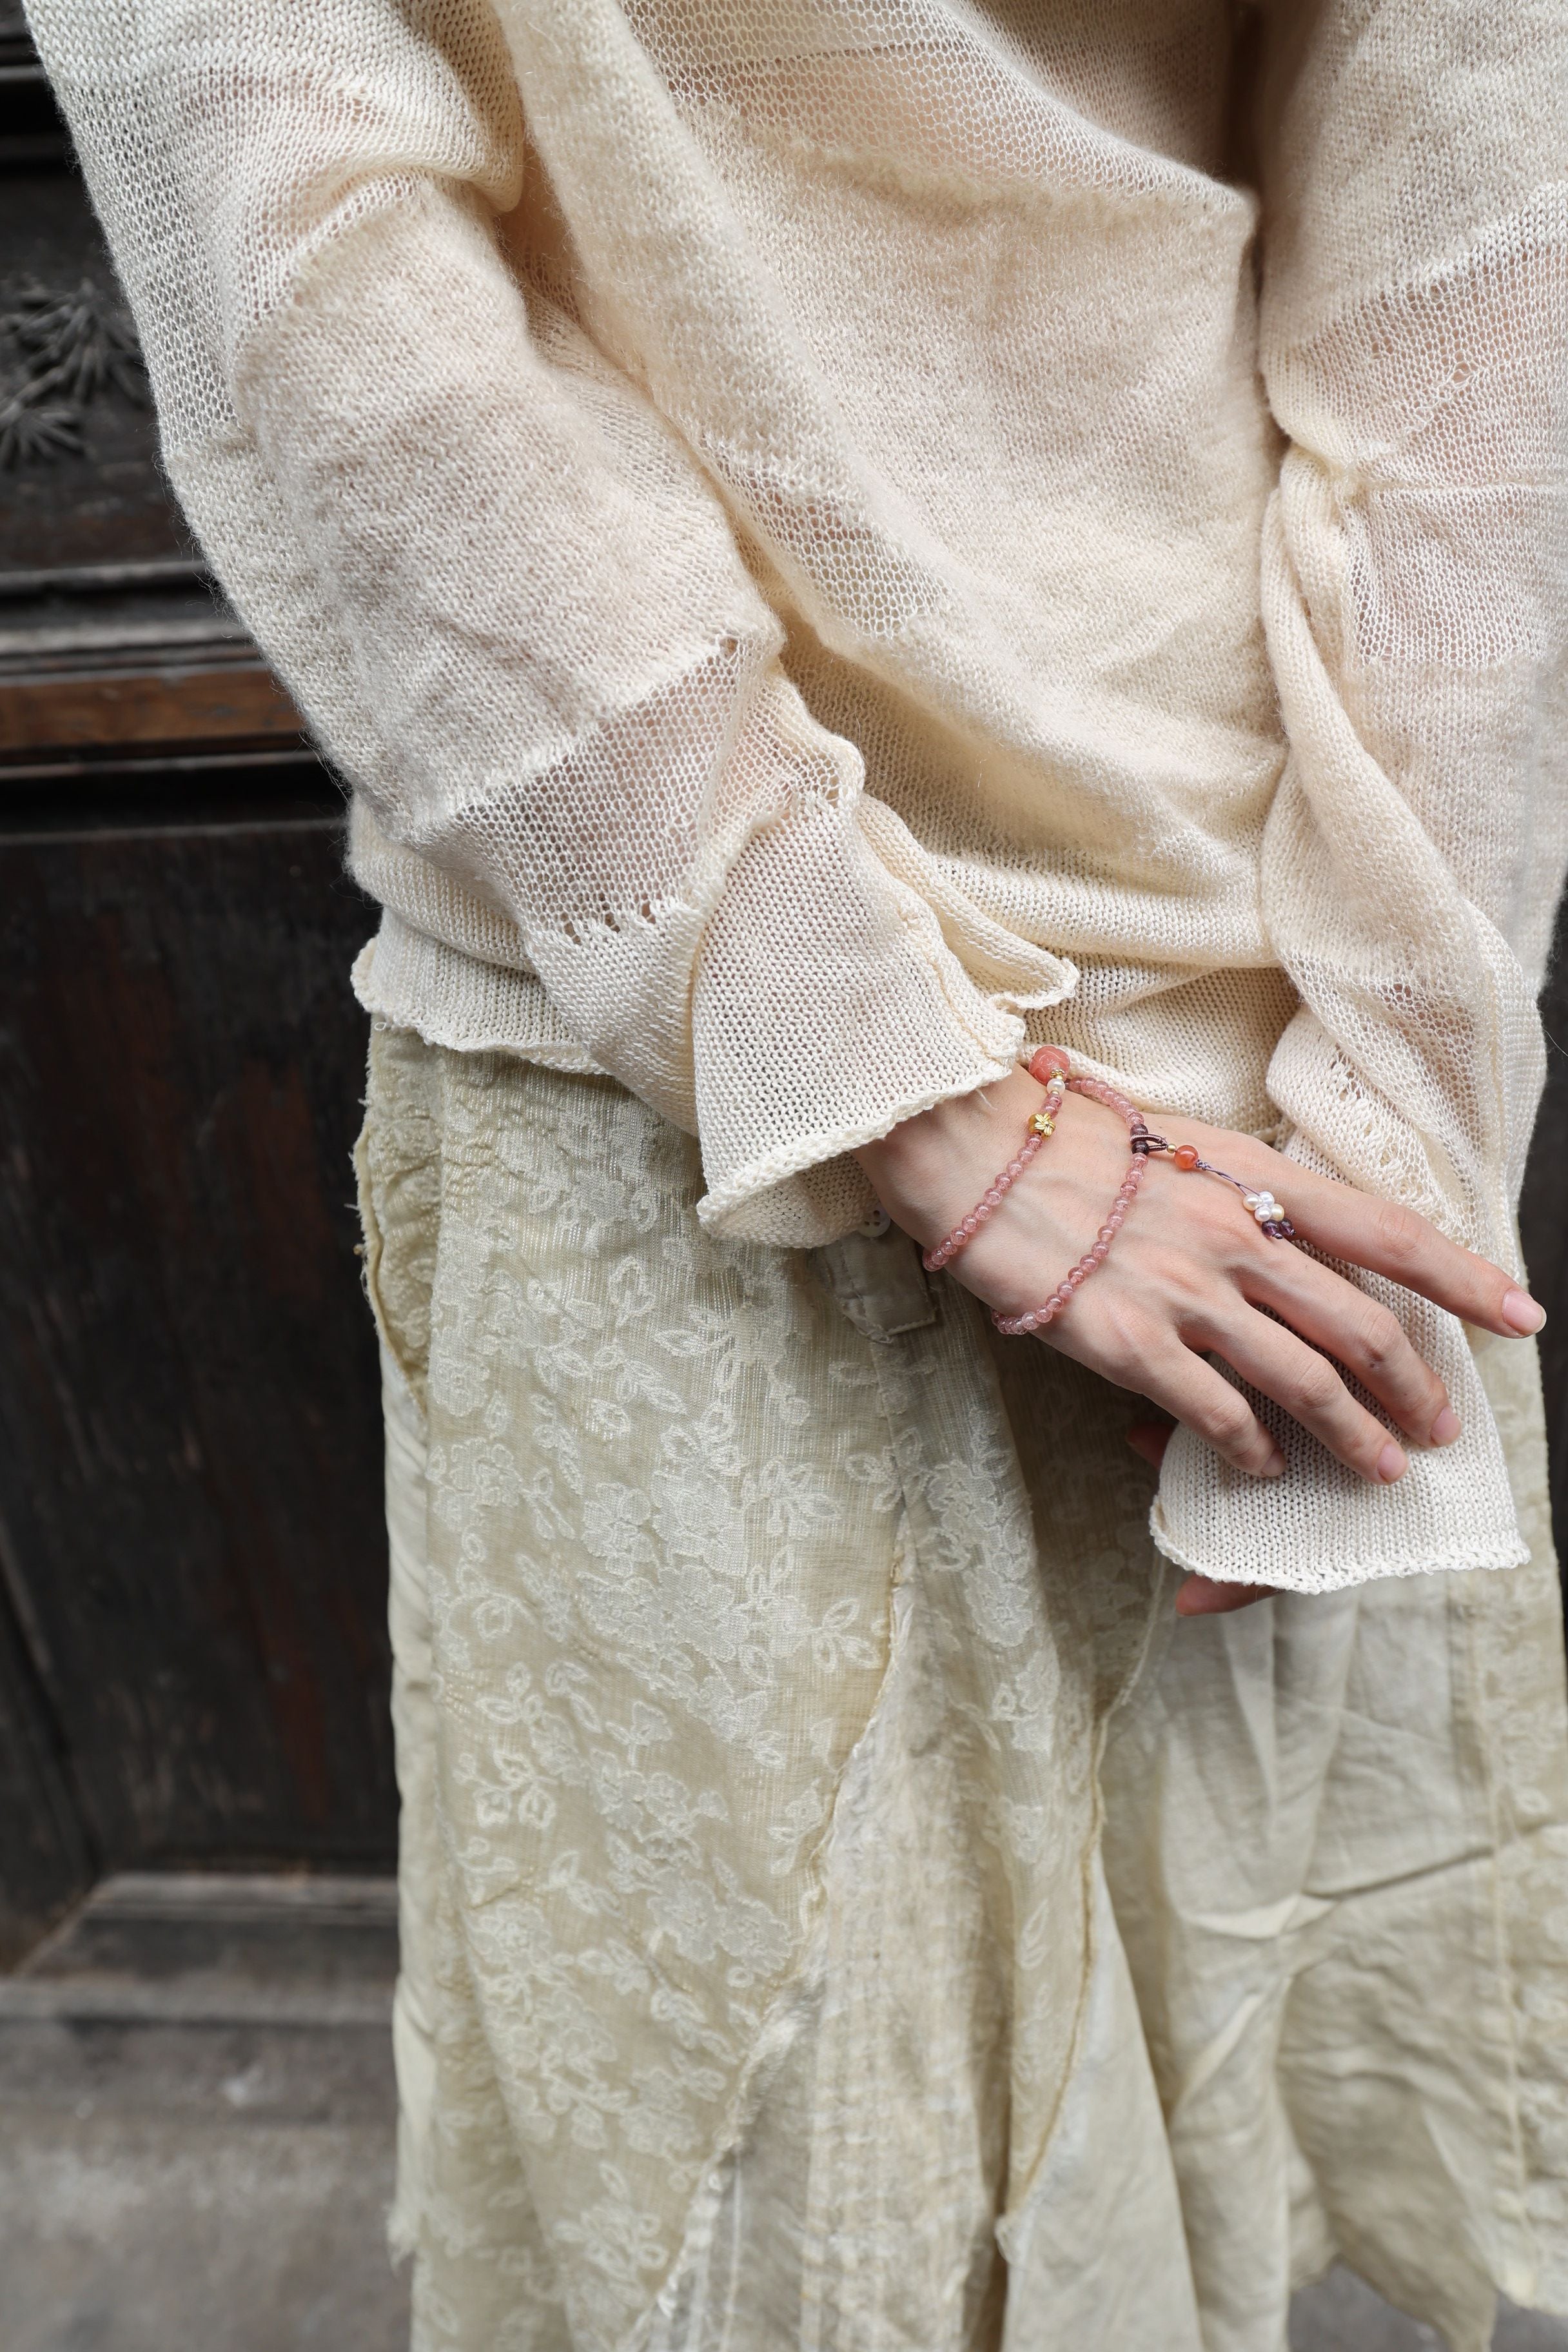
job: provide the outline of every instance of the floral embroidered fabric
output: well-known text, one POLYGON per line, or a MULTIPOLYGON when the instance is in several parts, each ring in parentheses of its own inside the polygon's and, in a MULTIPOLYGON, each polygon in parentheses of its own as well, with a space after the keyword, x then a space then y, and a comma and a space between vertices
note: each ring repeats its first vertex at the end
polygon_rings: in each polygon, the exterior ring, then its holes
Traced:
POLYGON ((796 1253, 718 1238, 700 1225, 697 1146, 616 1084, 377 1029, 361 1161, 370 1283, 385 1347, 405 1948, 395 2023, 404 2118, 395 2241, 415 2252, 417 2352, 1276 2352, 1291 2285, 1340 2254, 1466 2352, 1488 2343, 1493 2293, 1566 2309, 1568 1798, 1558 1623, 1527 1348, 1484 1357, 1534 1554, 1524 1570, 1379 1583, 1178 1628, 1147 1528, 1148 1477, 1121 1442, 1129 1402, 1047 1347, 997 1340, 976 1304, 894 1232, 796 1253))

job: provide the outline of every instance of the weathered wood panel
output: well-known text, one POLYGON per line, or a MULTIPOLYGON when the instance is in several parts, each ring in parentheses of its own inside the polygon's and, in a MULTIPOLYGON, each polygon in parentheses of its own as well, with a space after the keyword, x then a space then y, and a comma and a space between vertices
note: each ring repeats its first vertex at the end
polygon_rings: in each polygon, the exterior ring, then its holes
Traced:
POLYGON ((341 872, 341 825, 327 816, 107 827, 0 839, 0 1127, 8 1139, 0 1206, 12 1242, 0 1270, 0 1442, 14 1569, 37 1622, 47 1697, 80 1794, 87 1832, 105 1867, 256 1859, 383 1864, 394 1844, 378 1429, 372 1339, 357 1283, 349 1153, 361 1095, 364 1025, 347 991, 347 965, 374 920, 341 872))
POLYGON ((248 745, 274 741, 299 746, 301 732, 300 718, 265 667, 255 662, 210 669, 179 667, 0 680, 0 764, 46 747, 52 751, 113 745, 121 750, 186 751, 237 740, 248 745))
MULTIPOLYGON (((61 1747, 60 1732, 36 1670, 37 1628, 25 1634, 17 1615, 11 1580, 0 1574, 0 1971, 9 1969, 95 1880, 98 1869, 79 1816, 70 1762, 61 1747)), ((0 1570, 11 1565, 7 1536, 0 1529, 0 1570)))
MULTIPOLYGON (((0 568, 167 557, 189 551, 189 534, 168 493, 157 459, 155 426, 148 407, 111 389, 86 404, 75 448, 65 448, 48 463, 25 466, 10 476, 0 509, 0 568)), ((75 289, 85 280, 110 305, 116 298, 115 279, 84 193, 73 173, 7 173, 0 183, 3 230, 0 256, 4 292, 36 285, 50 291, 75 289)))
POLYGON ((1521 1203, 1521 1231, 1532 1290, 1550 1317, 1540 1342, 1552 1472, 1553 1518, 1559 1557, 1568 1593, 1568 898, 1559 908, 1553 959, 1542 1003, 1548 1044, 1548 1082, 1535 1132, 1521 1203))

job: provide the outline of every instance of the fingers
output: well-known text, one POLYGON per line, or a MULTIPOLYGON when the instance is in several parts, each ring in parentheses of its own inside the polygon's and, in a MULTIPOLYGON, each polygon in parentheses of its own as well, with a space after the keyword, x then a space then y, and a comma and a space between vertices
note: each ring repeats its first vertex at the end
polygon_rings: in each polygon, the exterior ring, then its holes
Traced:
POLYGON ((1284 1456, 1240 1393, 1210 1365, 1182 1344, 1168 1339, 1139 1355, 1136 1364, 1098 1366, 1120 1384, 1140 1390, 1150 1401, 1188 1427, 1226 1460, 1247 1474, 1262 1477, 1279 1476, 1286 1467, 1284 1456))
POLYGON ((1296 1335, 1249 1307, 1240 1306, 1226 1320, 1194 1336, 1230 1363, 1246 1381, 1279 1403, 1330 1452, 1373 1484, 1394 1484, 1408 1467, 1406 1455, 1380 1422, 1355 1400, 1328 1359, 1296 1335))
POLYGON ((1398 1426, 1421 1446, 1447 1444, 1458 1436, 1460 1425, 1441 1380, 1419 1354, 1395 1315, 1330 1269, 1295 1251, 1276 1249, 1260 1257, 1243 1280, 1244 1295, 1256 1306, 1267 1306, 1281 1316, 1296 1333, 1347 1368, 1382 1403, 1398 1426))
POLYGON ((1462 1318, 1505 1337, 1526 1336, 1542 1328, 1545 1313, 1504 1271, 1447 1239, 1416 1213, 1393 1202, 1375 1200, 1351 1187, 1293 1167, 1279 1180, 1290 1219, 1302 1237, 1327 1253, 1392 1278, 1462 1318))
MULTIPOLYGON (((1187 1576, 1178 1589, 1174 1602, 1175 1614, 1184 1617, 1228 1613, 1272 1595, 1275 1589, 1267 1585, 1221 1582, 1194 1572, 1187 1576)), ((1129 1446, 1156 1471, 1160 1468, 1173 1431, 1170 1423, 1142 1422, 1131 1424, 1124 1433, 1129 1446)))
POLYGON ((1276 1589, 1264 1585, 1219 1582, 1196 1573, 1188 1576, 1177 1591, 1174 1605, 1178 1616, 1192 1617, 1230 1612, 1272 1596, 1276 1589))

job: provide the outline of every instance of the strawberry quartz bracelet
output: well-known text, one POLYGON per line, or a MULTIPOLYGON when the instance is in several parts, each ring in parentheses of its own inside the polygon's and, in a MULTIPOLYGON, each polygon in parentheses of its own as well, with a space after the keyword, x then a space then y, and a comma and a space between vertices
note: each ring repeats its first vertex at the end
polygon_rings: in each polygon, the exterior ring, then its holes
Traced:
POLYGON ((1046 1086, 1046 1100, 1030 1118, 1026 1138, 1018 1152, 972 1210, 934 1249, 921 1256, 926 1271, 936 1272, 947 1265, 963 1247, 992 1213, 1055 1130, 1055 1120, 1068 1085, 1070 1066, 1066 1055, 1047 1046, 1036 1054, 1029 1066, 1031 1073, 1046 1086))
POLYGON ((1043 1304, 1017 1317, 992 1314, 997 1330, 1007 1337, 1043 1331, 1063 1310, 1076 1292, 1104 1260, 1142 1185, 1151 1155, 1168 1158, 1178 1170, 1211 1174, 1236 1189, 1268 1239, 1292 1240, 1296 1234, 1279 1203, 1268 1190, 1256 1188, 1204 1160, 1193 1144, 1172 1145, 1150 1130, 1139 1108, 1115 1088, 1095 1078, 1073 1073, 1069 1056, 1058 1046, 1037 1048, 1028 1062, 1029 1073, 1046 1087, 1046 1102, 1031 1116, 1028 1131, 1019 1150, 973 1208, 921 1262, 931 1272, 949 1264, 986 1222, 1054 1131, 1056 1118, 1067 1089, 1103 1103, 1124 1118, 1129 1130, 1130 1150, 1128 1170, 1092 1245, 1043 1304))
POLYGON ((1163 1140, 1152 1137, 1139 1109, 1117 1090, 1095 1079, 1073 1074, 1068 1056, 1058 1048, 1046 1046, 1033 1055, 1028 1068, 1037 1077, 1061 1070, 1067 1087, 1115 1110, 1128 1122, 1131 1147, 1128 1169, 1107 1216, 1089 1249, 1069 1271, 1046 1302, 1018 1317, 1005 1317, 994 1311, 992 1318, 998 1331, 1007 1337, 1043 1331, 1063 1310, 1081 1285, 1104 1260, 1146 1174, 1149 1150, 1163 1140))

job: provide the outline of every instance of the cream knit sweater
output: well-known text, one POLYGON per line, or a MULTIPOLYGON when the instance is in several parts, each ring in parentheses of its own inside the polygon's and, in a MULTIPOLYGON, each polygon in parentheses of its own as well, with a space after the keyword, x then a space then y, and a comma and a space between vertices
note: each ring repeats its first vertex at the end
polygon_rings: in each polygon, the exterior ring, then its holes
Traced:
MULTIPOLYGON (((172 478, 225 584, 353 788, 353 867, 386 911, 358 982, 369 1007, 437 1041, 609 1071, 702 1140, 709 1219, 736 1235, 800 1245, 845 1232, 868 1205, 849 1147, 1005 1069, 1026 1030, 1063 1040, 1150 1106, 1260 1130, 1503 1260, 1542 1066, 1534 996, 1564 853, 1565 445, 1568 434, 1568 6, 1543 0, 31 0, 31 12, 143 332, 172 478)), ((1404 1303, 1467 1420, 1466 1439, 1374 1496, 1291 1432, 1292 1475, 1262 1493, 1181 1437, 1169 1454, 1154 1525, 1172 1556, 1215 1573, 1305 1585, 1521 1558, 1498 1440, 1458 1326, 1404 1303)))

